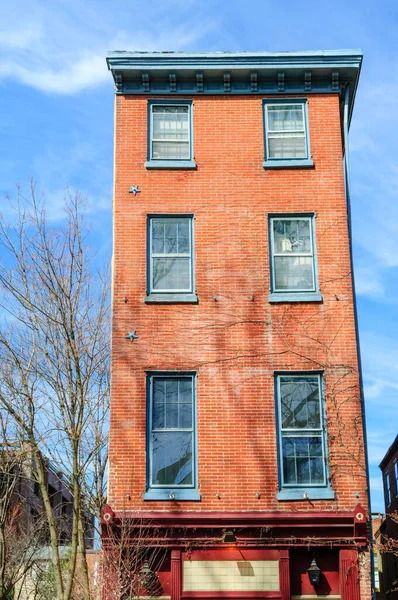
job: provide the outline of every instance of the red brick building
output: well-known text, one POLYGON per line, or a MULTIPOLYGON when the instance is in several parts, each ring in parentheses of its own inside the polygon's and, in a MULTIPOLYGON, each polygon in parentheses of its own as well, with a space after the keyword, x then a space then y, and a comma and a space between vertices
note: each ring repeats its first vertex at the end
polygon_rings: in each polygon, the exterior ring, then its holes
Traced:
POLYGON ((367 526, 369 515, 366 460, 349 223, 348 132, 362 59, 361 50, 296 53, 212 53, 208 54, 112 52, 107 60, 115 82, 115 145, 112 388, 110 443, 109 500, 102 519, 105 554, 112 557, 122 529, 128 527, 132 547, 139 536, 141 543, 124 575, 109 566, 105 597, 129 597, 126 581, 139 580, 148 595, 187 599, 322 598, 370 600, 371 592, 367 526), (319 581, 311 584, 309 566, 320 568, 319 581))

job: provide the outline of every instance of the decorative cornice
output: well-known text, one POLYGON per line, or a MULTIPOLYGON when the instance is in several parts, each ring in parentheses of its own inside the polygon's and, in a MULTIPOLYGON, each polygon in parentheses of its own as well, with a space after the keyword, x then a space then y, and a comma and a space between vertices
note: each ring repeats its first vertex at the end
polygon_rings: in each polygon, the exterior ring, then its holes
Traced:
POLYGON ((187 95, 192 96, 196 94, 220 95, 262 94, 285 94, 342 93, 346 86, 350 85, 350 113, 351 113, 362 62, 363 55, 361 50, 339 50, 335 51, 321 51, 270 53, 198 53, 156 52, 152 53, 119 51, 107 53, 107 65, 114 78, 116 94, 122 94, 164 96, 170 94, 187 95))

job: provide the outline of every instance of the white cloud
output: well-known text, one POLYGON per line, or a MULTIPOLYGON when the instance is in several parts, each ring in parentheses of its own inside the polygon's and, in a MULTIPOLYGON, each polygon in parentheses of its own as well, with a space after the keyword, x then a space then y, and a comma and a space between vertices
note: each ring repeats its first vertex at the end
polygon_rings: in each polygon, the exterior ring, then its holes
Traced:
POLYGON ((29 48, 33 43, 37 43, 40 39, 42 35, 42 29, 38 23, 34 26, 10 30, 0 30, 0 45, 3 49, 22 49, 29 48))
POLYGON ((360 337, 364 376, 365 398, 369 404, 397 417, 397 406, 396 402, 392 402, 391 395, 396 395, 398 388, 398 342, 393 338, 381 335, 375 333, 363 332, 360 337))
MULTIPOLYGON (((394 268, 398 266, 398 255, 396 241, 398 237, 398 162, 395 132, 398 128, 398 116, 394 102, 398 92, 398 74, 392 71, 389 85, 373 81, 369 77, 365 81, 358 95, 350 136, 350 144, 352 171, 352 179, 353 231, 355 244, 367 251, 378 268, 394 268)), ((365 279, 365 271, 359 278, 359 290, 364 288, 366 296, 381 297, 381 274, 374 271, 376 278, 372 282, 365 279)))
POLYGON ((74 94, 88 87, 93 87, 111 79, 104 60, 107 50, 131 50, 152 51, 169 49, 178 50, 185 49, 195 43, 215 27, 215 22, 201 14, 199 4, 188 13, 183 3, 175 2, 175 14, 170 18, 169 5, 156 0, 137 13, 137 5, 127 12, 117 5, 111 7, 107 4, 90 2, 83 4, 72 1, 65 5, 61 3, 52 4, 37 0, 32 2, 22 1, 7 14, 7 23, 1 22, 4 17, 0 16, 0 46, 2 50, 0 61, 0 78, 12 79, 46 93, 65 94, 74 94), (19 22, 19 29, 13 29, 8 23, 19 22))
POLYGON ((377 271, 376 267, 355 267, 355 283, 356 293, 360 295, 369 297, 373 299, 381 300, 385 298, 385 294, 383 284, 381 278, 381 272, 377 271))

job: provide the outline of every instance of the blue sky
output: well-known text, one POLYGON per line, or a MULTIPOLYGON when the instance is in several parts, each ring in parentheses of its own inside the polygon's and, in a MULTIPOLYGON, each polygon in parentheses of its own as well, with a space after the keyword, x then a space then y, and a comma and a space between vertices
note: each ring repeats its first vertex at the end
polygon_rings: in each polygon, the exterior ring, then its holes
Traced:
POLYGON ((373 511, 383 511, 382 484, 378 464, 398 431, 398 332, 397 311, 398 289, 398 152, 397 144, 398 114, 396 107, 398 92, 398 4, 393 0, 376 3, 372 0, 296 1, 240 0, 230 3, 214 0, 123 1, 116 3, 103 0, 16 0, 0 13, 0 195, 14 194, 17 182, 26 187, 32 176, 46 195, 50 217, 56 219, 60 214, 66 184, 87 194, 92 205, 91 214, 99 254, 109 255, 111 248, 111 221, 113 138, 113 83, 104 61, 107 50, 266 51, 363 48, 365 57, 350 134, 352 201, 355 266, 367 414, 373 511))

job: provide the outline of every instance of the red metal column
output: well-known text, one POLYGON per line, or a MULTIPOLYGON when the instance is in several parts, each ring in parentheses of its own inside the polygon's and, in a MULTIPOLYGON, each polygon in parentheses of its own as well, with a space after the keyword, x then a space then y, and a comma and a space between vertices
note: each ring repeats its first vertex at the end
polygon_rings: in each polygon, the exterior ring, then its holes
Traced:
POLYGON ((340 592, 341 600, 360 600, 360 593, 357 558, 357 552, 354 550, 340 550, 340 592))
POLYGON ((281 600, 290 600, 291 596, 290 587, 290 567, 289 550, 280 550, 279 568, 280 580, 280 584, 281 600))
POLYGON ((180 600, 181 598, 182 585, 181 570, 181 551, 177 550, 172 550, 171 555, 171 600, 180 600))

